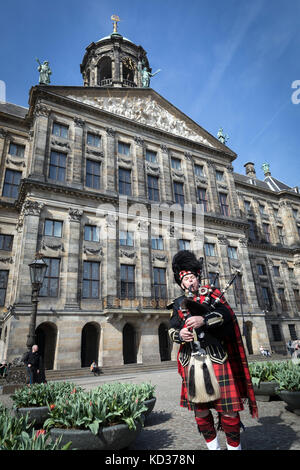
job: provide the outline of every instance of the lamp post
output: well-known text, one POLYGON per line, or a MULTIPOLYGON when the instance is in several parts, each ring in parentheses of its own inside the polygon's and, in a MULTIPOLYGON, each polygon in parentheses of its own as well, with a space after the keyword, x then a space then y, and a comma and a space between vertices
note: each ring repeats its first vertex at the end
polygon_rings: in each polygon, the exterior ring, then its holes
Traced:
POLYGON ((45 262, 40 254, 36 254, 35 261, 29 264, 30 271, 30 275, 32 287, 32 294, 31 298, 32 306, 32 310, 30 319, 29 332, 27 337, 27 341, 26 345, 29 351, 35 343, 35 335, 36 321, 38 301, 38 297, 40 289, 43 283, 46 272, 48 266, 45 262))

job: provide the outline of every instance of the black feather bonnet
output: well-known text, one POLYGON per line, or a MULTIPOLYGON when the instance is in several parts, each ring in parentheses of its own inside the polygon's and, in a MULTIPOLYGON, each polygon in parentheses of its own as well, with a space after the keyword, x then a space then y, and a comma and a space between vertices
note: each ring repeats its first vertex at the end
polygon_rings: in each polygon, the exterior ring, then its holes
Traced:
POLYGON ((197 259, 194 253, 188 250, 181 250, 173 257, 172 264, 172 269, 174 273, 174 278, 177 284, 181 286, 182 279, 183 275, 182 276, 183 272, 189 272, 193 274, 200 279, 202 268, 203 262, 203 258, 197 259))

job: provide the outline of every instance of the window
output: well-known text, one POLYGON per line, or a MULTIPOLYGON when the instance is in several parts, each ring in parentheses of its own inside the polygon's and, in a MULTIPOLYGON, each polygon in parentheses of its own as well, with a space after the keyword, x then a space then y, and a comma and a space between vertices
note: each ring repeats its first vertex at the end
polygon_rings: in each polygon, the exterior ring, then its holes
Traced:
POLYGON ((46 270, 45 276, 39 295, 49 297, 58 297, 59 284, 60 264, 60 259, 56 258, 43 258, 48 266, 46 270))
POLYGON ((273 266, 273 275, 276 277, 280 277, 280 267, 278 266, 273 266))
POLYGON ((275 341, 281 341, 282 339, 280 328, 281 327, 277 324, 272 324, 271 327, 272 327, 273 339, 275 341))
POLYGON ((172 157, 171 160, 171 165, 173 169, 177 170, 181 170, 181 160, 177 158, 172 157))
POLYGON ((99 242, 100 240, 100 230, 98 226, 92 225, 85 225, 84 230, 84 240, 87 241, 99 242))
POLYGON ((13 198, 17 198, 18 196, 18 190, 22 174, 21 172, 7 169, 5 173, 5 176, 3 189, 2 196, 10 197, 13 198))
POLYGON ((208 212, 208 205, 207 196, 207 192, 205 188, 197 188, 197 190, 198 200, 199 204, 203 206, 203 210, 204 212, 208 212))
POLYGON ((158 177, 157 177, 149 175, 147 176, 148 186, 148 193, 149 199, 155 201, 159 201, 159 182, 158 177))
POLYGON ((261 275, 266 275, 266 268, 264 264, 258 264, 257 266, 258 274, 261 275))
POLYGON ((250 212, 251 210, 251 203, 248 201, 244 201, 244 205, 245 209, 246 212, 250 212))
POLYGON ((269 224, 263 223, 263 228, 264 238, 267 243, 270 243, 270 239, 269 224))
POLYGON ((268 287, 261 286, 262 291, 263 305, 264 309, 268 310, 272 310, 272 306, 271 299, 268 287))
POLYGON ((130 155, 130 144, 119 141, 118 144, 118 153, 126 156, 130 155))
POLYGON ((205 243, 204 248, 205 246, 205 254, 208 256, 216 256, 215 253, 215 245, 211 243, 205 243))
POLYGON ((202 177, 204 176, 203 167, 204 166, 200 165, 195 164, 194 167, 195 175, 198 176, 202 177))
POLYGON ((276 217, 280 216, 279 215, 279 209, 277 208, 273 208, 275 218, 276 217))
POLYGON ((190 250, 190 240, 188 240, 180 239, 179 242, 179 250, 190 250))
POLYGON ((249 224, 249 238, 251 241, 255 241, 257 238, 257 234, 256 225, 254 221, 252 220, 248 220, 249 224))
POLYGON ((285 240, 283 231, 283 227, 278 227, 278 231, 279 239, 280 244, 283 245, 285 244, 285 240))
POLYGON ((88 131, 87 136, 87 144, 94 147, 98 147, 99 149, 101 142, 101 137, 95 134, 89 133, 88 131))
POLYGON ((212 286, 213 283, 215 287, 219 289, 220 287, 219 281, 219 277, 216 277, 216 273, 214 272, 210 272, 208 273, 209 277, 209 282, 212 286))
POLYGON ((166 268, 157 268, 155 267, 153 271, 154 271, 154 295, 155 299, 166 299, 167 297, 166 273, 166 268))
POLYGON ((293 215, 297 220, 298 216, 298 209, 293 208, 292 211, 293 211, 293 215))
POLYGON ((300 294, 298 289, 294 289, 294 294, 296 305, 297 310, 300 311, 300 294))
POLYGON ((121 299, 134 299, 135 297, 135 266, 129 265, 121 265, 121 299))
POLYGON ((152 249, 159 250, 163 250, 164 248, 163 238, 160 236, 157 238, 152 238, 151 241, 152 245, 152 249))
POLYGON ((61 124, 57 123, 53 123, 52 134, 58 137, 68 138, 68 126, 66 125, 61 124))
POLYGON ((157 161, 157 153, 153 151, 149 150, 146 150, 146 160, 151 163, 156 163, 157 161))
POLYGON ((100 263, 91 261, 84 261, 83 266, 83 280, 82 297, 86 299, 99 299, 99 292, 100 270, 100 263))
POLYGON ((297 335, 295 327, 295 324, 290 324, 288 325, 289 329, 290 335, 291 340, 297 340, 297 335))
POLYGON ((225 216, 229 216, 229 206, 227 202, 227 194, 223 193, 220 193, 219 196, 220 200, 220 204, 221 214, 225 216))
POLYGON ((264 209, 265 211, 265 206, 261 204, 259 204, 259 210, 261 215, 265 215, 264 209))
POLYGON ((86 186, 95 189, 100 189, 100 174, 101 164, 92 160, 87 160, 86 163, 86 186))
POLYGON ((12 143, 10 143, 9 148, 9 154, 14 156, 23 157, 24 157, 25 147, 26 146, 18 144, 12 143))
POLYGON ((284 288, 278 288, 278 294, 281 304, 282 309, 283 311, 287 311, 287 303, 285 295, 284 288))
POLYGON ((238 259, 237 250, 237 248, 232 246, 228 246, 228 257, 231 259, 238 259))
POLYGON ((292 268, 288 268, 289 278, 294 279, 295 277, 294 269, 292 268))
POLYGON ((62 237, 62 227, 63 223, 60 221, 59 221, 47 219, 45 220, 44 229, 44 235, 49 236, 58 237, 62 237))
POLYGON ((63 182, 65 181, 66 173, 66 163, 67 155, 62 153, 54 152, 56 151, 51 151, 50 158, 49 174, 49 178, 58 181, 63 182))
POLYGON ((8 278, 9 271, 7 270, 0 270, 0 306, 4 306, 5 304, 6 292, 7 288, 8 278))
POLYGON ((134 246, 134 234, 133 232, 125 231, 120 231, 119 238, 120 242, 120 246, 134 246))
POLYGON ((120 168, 119 169, 119 193, 125 195, 131 195, 131 171, 126 169, 120 168))
POLYGON ((11 235, 2 235, 1 233, 0 238, 0 250, 9 251, 11 251, 13 242, 13 236, 11 235))
POLYGON ((174 190, 175 202, 181 205, 182 207, 184 204, 184 190, 183 183, 180 183, 174 182, 174 190))
POLYGON ((221 171, 216 170, 216 180, 219 181, 223 181, 224 179, 224 173, 221 171))

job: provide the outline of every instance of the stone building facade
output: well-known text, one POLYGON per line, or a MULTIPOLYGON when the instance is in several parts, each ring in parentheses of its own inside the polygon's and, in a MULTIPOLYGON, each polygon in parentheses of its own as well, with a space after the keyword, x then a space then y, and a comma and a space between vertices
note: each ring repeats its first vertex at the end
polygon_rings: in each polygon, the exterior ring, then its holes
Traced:
POLYGON ((37 252, 42 253, 49 267, 40 293, 36 335, 48 369, 74 368, 89 365, 94 358, 103 366, 134 362, 153 363, 176 358, 177 348, 170 345, 167 333, 170 312, 165 306, 180 293, 174 282, 171 267, 172 256, 181 248, 189 248, 204 258, 203 284, 209 282, 216 272, 220 272, 220 283, 223 287, 236 268, 242 272, 235 286, 225 295, 237 314, 249 354, 258 353, 260 344, 279 352, 286 351, 285 342, 300 335, 300 286, 300 197, 297 188, 291 188, 272 177, 268 169, 264 181, 257 180, 253 163, 247 163, 245 176, 235 173, 232 165, 237 155, 152 89, 143 85, 142 73, 151 72, 145 50, 118 34, 112 35, 88 46, 81 66, 84 82, 83 87, 41 85, 32 87, 29 96, 29 108, 24 108, 8 103, 0 105, 0 289, 1 327, 0 356, 10 361, 24 352, 31 311, 31 285, 28 264, 33 261, 37 252))

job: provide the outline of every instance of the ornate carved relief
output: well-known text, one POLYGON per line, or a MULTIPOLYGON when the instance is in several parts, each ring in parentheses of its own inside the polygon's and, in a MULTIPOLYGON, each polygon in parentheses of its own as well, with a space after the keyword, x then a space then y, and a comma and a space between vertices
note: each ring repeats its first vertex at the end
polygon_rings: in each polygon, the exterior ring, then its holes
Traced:
POLYGON ((69 211, 69 220, 72 221, 80 222, 83 212, 82 210, 70 208, 69 211))
POLYGON ((44 203, 41 203, 37 201, 27 200, 26 200, 23 205, 22 209, 21 214, 25 216, 30 215, 40 216, 41 210, 43 209, 44 205, 44 203))

